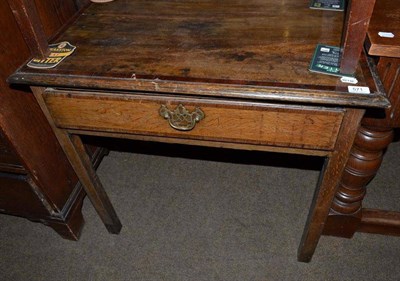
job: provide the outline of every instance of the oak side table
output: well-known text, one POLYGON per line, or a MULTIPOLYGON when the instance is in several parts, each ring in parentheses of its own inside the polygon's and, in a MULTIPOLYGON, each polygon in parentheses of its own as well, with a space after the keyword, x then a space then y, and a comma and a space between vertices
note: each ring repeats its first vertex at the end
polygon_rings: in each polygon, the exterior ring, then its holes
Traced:
MULTIPOLYGON (((311 73, 308 68, 317 43, 340 46, 344 19, 344 13, 308 9, 308 1, 289 0, 225 1, 139 1, 120 0, 104 4, 94 4, 70 27, 55 42, 67 41, 76 46, 75 53, 53 69, 43 70, 23 66, 10 78, 10 82, 30 85, 38 102, 46 116, 99 215, 111 233, 119 233, 121 224, 83 148, 79 135, 89 135, 204 146, 310 155, 324 157, 325 161, 300 244, 298 257, 299 261, 309 261, 316 247, 365 109, 371 107, 388 107, 389 103, 371 71, 371 63, 363 56, 353 56, 351 45, 344 48, 345 63, 355 63, 355 75, 358 81, 357 86, 369 87, 370 93, 353 93, 339 77, 311 73)), ((349 25, 348 32, 352 32, 356 25, 349 25)))

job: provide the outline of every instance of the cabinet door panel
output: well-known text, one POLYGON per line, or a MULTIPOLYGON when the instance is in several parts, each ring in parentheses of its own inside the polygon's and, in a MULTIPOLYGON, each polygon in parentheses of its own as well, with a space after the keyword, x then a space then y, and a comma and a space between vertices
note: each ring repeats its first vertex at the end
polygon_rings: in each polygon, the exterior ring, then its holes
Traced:
POLYGON ((46 216, 50 213, 45 206, 46 202, 44 198, 38 192, 28 176, 22 175, 17 175, 5 173, 0 173, 0 212, 18 215, 20 216, 33 217, 46 216))
POLYGON ((25 173, 25 171, 21 164, 19 159, 18 158, 11 149, 9 145, 1 131, 0 132, 0 171, 19 173, 25 173))

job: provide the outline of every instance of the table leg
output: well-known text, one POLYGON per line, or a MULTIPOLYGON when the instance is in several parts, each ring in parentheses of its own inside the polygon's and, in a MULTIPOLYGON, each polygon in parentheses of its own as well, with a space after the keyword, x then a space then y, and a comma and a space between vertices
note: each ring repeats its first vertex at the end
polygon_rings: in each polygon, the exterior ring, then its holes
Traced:
POLYGON ((69 134, 67 131, 57 128, 52 119, 46 105, 42 95, 43 89, 36 87, 32 87, 32 90, 41 108, 48 120, 55 134, 79 179, 95 209, 103 222, 110 233, 118 234, 120 231, 122 226, 114 209, 93 167, 90 159, 79 136, 69 134))
MULTIPOLYGON (((62 143, 62 146, 69 151, 67 154, 73 167, 86 191, 89 198, 103 222, 110 233, 118 234, 120 231, 122 226, 116 213, 93 167, 89 157, 85 150, 83 143, 78 135, 69 135, 72 142, 62 143)), ((65 135, 66 139, 68 135, 66 132, 62 131, 65 135)))
POLYGON ((348 109, 345 115, 334 150, 330 156, 326 160, 318 182, 318 183, 310 209, 306 224, 300 244, 298 252, 298 260, 302 262, 308 262, 310 261, 318 243, 319 239, 322 234, 327 217, 344 169, 350 154, 350 151, 358 129, 364 110, 358 109, 348 109))

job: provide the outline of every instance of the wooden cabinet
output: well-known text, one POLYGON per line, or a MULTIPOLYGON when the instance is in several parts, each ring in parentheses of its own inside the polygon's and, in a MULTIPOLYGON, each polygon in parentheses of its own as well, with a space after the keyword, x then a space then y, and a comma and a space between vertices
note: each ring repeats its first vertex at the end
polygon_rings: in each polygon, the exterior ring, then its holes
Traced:
POLYGON ((20 161, 13 151, 11 147, 3 134, 1 130, 0 131, 0 169, 2 172, 21 173, 25 173, 25 170, 20 161))
MULTIPOLYGON (((85 193, 80 185, 77 177, 34 98, 30 94, 27 88, 15 87, 10 87, 6 82, 7 77, 22 63, 30 57, 29 48, 15 19, 7 1, 0 1, 0 8, 1 15, 0 20, 1 29, 0 38, 2 44, 0 54, 0 194, 0 213, 22 216, 34 221, 39 221, 52 227, 62 236, 68 239, 77 239, 82 226, 83 220, 80 209, 85 193)), ((48 38, 52 37, 86 5, 83 1, 63 0, 36 0, 35 2, 40 12, 40 19, 48 38)), ((91 149, 95 158, 102 155, 101 151, 91 149)))
POLYGON ((51 214, 51 209, 46 209, 45 203, 41 200, 44 200, 37 187, 32 180, 29 175, 8 173, 0 173, 0 211, 7 213, 26 217, 34 219, 36 218, 50 216, 51 214))

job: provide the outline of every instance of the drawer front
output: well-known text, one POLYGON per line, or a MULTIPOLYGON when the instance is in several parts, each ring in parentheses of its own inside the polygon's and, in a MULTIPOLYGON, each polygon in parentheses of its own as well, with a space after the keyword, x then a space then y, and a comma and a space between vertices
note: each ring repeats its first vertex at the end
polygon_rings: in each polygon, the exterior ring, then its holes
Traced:
POLYGON ((0 171, 12 172, 19 173, 25 173, 25 171, 20 162, 18 158, 10 148, 4 136, 0 130, 0 171))
POLYGON ((114 132, 156 136, 206 140, 250 144, 267 145, 285 147, 330 150, 334 147, 335 142, 344 114, 342 110, 308 107, 257 103, 222 100, 186 98, 173 96, 168 97, 155 95, 90 93, 48 91, 43 97, 57 126, 72 129, 114 132), (204 118, 197 123, 192 130, 180 131, 171 127, 169 121, 161 116, 159 110, 163 106, 173 111, 180 103, 190 112, 194 112, 198 106, 204 114, 204 118))
POLYGON ((15 215, 31 217, 37 217, 48 216, 49 212, 44 206, 38 195, 35 192, 30 182, 29 177, 23 175, 19 175, 4 173, 0 173, 0 212, 8 213, 15 215))

